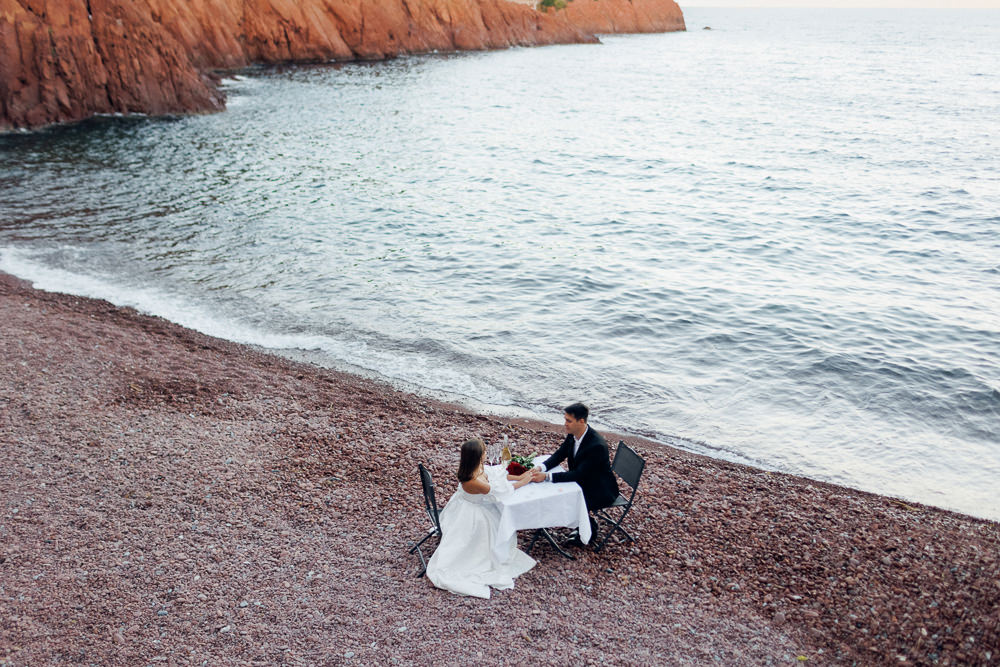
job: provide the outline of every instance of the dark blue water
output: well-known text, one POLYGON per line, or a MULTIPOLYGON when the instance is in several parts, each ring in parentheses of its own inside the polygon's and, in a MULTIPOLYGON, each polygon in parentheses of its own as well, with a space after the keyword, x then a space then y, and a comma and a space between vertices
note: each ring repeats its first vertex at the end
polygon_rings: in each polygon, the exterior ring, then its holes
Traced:
POLYGON ((223 114, 172 119, 103 119, 68 128, 0 137, 0 268, 49 289, 102 297, 160 315, 208 333, 371 374, 475 405, 559 419, 559 407, 577 399, 591 404, 596 426, 643 434, 700 452, 1000 519, 1000 110, 1000 11, 691 10, 688 33, 607 37, 599 44, 404 58, 384 63, 252 70, 226 82, 230 108, 223 114))

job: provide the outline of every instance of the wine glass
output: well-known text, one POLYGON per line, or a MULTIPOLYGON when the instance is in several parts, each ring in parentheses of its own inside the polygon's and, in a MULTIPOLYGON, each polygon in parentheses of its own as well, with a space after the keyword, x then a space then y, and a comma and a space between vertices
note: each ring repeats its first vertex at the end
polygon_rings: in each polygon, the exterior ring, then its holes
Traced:
POLYGON ((496 463, 497 455, 496 444, 488 444, 486 447, 486 460, 488 465, 495 465, 496 463))

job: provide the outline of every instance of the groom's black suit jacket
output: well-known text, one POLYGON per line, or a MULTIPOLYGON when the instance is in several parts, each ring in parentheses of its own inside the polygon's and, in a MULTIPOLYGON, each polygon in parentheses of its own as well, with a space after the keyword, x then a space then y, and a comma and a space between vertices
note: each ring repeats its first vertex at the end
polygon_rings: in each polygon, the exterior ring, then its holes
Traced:
POLYGON ((568 472, 556 472, 552 474, 552 482, 564 482, 575 481, 581 486, 587 506, 590 511, 610 506, 619 494, 617 483, 611 469, 607 443, 601 435, 588 426, 577 453, 573 454, 575 439, 570 433, 555 453, 544 462, 545 469, 550 472, 564 460, 568 462, 568 472))

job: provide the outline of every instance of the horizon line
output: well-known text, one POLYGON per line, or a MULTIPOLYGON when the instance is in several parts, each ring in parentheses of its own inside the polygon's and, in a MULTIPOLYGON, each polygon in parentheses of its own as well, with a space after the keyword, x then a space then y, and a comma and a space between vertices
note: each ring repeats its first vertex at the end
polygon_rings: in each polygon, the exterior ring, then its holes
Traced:
POLYGON ((1000 10, 1000 0, 991 0, 993 4, 965 4, 961 5, 943 4, 926 4, 914 6, 910 4, 868 4, 863 2, 830 4, 812 4, 807 1, 797 3, 793 0, 785 2, 759 3, 755 0, 744 2, 738 0, 722 3, 710 0, 711 4, 677 2, 682 11, 688 8, 721 9, 769 9, 773 8, 790 9, 824 9, 828 10, 845 9, 909 10, 1000 10))

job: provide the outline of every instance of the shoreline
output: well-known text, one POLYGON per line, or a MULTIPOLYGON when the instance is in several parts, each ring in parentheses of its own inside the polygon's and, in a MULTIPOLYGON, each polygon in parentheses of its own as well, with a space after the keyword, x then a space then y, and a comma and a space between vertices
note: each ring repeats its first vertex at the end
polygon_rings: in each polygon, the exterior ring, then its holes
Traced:
MULTIPOLYGON (((461 410, 505 420, 519 420, 545 426, 551 425, 537 411, 527 407, 493 404, 460 394, 426 387, 335 359, 327 352, 297 348, 271 348, 262 344, 220 336, 205 329, 204 322, 180 321, 171 318, 170 314, 159 315, 143 308, 140 300, 124 298, 120 292, 109 296, 108 291, 115 291, 112 285, 98 281, 96 290, 93 286, 78 293, 64 292, 58 287, 32 287, 38 291, 77 298, 106 301, 119 308, 131 309, 143 315, 161 319, 175 325, 204 335, 247 347, 265 355, 273 355, 293 362, 362 378, 400 392, 451 406, 461 410)), ((601 427, 600 432, 611 434, 614 438, 647 443, 653 446, 665 446, 712 460, 721 460, 758 469, 794 475, 808 479, 803 475, 757 465, 737 453, 715 448, 711 444, 669 434, 647 434, 601 427), (731 457, 716 456, 700 450, 714 450, 731 457), (689 448, 679 444, 688 443, 689 448)), ((52 283, 42 278, 33 279, 0 269, 0 273, 30 286, 40 282, 52 283)), ((553 414, 558 414, 558 407, 553 406, 553 414)), ((595 424, 595 428, 603 426, 599 420, 595 424)), ((869 493, 881 494, 863 489, 856 489, 869 493)), ((961 514, 960 510, 941 508, 955 511, 961 514)), ((823 480, 812 480, 819 483, 823 480)))
POLYGON ((439 505, 451 495, 459 442, 473 434, 492 440, 505 432, 542 453, 559 443, 561 425, 478 413, 465 407, 403 392, 373 380, 223 341, 108 302, 36 290, 20 279, 0 273, 0 376, 0 435, 8 462, 0 471, 0 664, 21 665, 69 661, 133 664, 139 661, 304 664, 446 663, 465 653, 482 662, 597 663, 783 662, 860 663, 995 664, 1000 658, 1000 524, 958 513, 715 459, 646 440, 606 433, 610 445, 624 438, 648 463, 627 524, 637 543, 610 546, 599 554, 577 549, 575 562, 536 546, 536 567, 485 602, 452 596, 413 576, 419 565, 406 546, 427 531, 415 464, 423 461, 435 476, 439 505))
MULTIPOLYGON (((7 275, 31 285, 36 281, 46 285, 40 291, 79 298, 106 301, 119 308, 135 309, 140 314, 162 319, 174 325, 238 345, 244 345, 262 354, 272 355, 298 363, 359 377, 408 395, 448 405, 460 410, 502 419, 522 419, 544 425, 549 424, 538 411, 527 407, 493 404, 460 394, 431 388, 386 375, 380 372, 338 360, 326 351, 285 347, 271 347, 253 340, 268 333, 261 328, 229 338, 218 333, 226 328, 217 320, 204 318, 204 308, 197 317, 181 316, 182 309, 172 305, 160 308, 146 309, 150 293, 144 293, 144 298, 135 298, 131 292, 122 292, 111 283, 98 280, 85 289, 78 288, 72 292, 62 292, 65 279, 52 280, 43 268, 40 274, 37 269, 28 270, 21 266, 23 277, 0 268, 0 275, 7 275)), ((622 439, 671 448, 714 461, 726 462, 760 471, 788 475, 816 484, 825 484, 887 498, 910 505, 919 505, 951 512, 974 519, 998 522, 988 512, 973 514, 957 504, 947 506, 907 495, 863 487, 858 479, 856 485, 810 476, 808 471, 783 470, 731 448, 715 446, 710 442, 667 433, 648 433, 604 425, 598 417, 594 427, 614 437, 615 441, 622 439)), ((559 407, 553 405, 550 413, 558 415, 559 407)))

